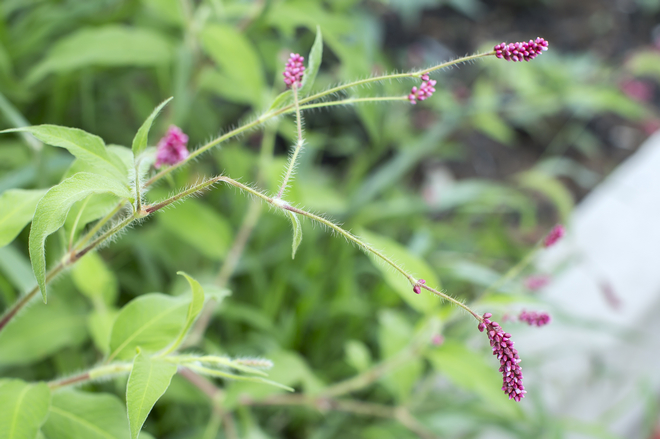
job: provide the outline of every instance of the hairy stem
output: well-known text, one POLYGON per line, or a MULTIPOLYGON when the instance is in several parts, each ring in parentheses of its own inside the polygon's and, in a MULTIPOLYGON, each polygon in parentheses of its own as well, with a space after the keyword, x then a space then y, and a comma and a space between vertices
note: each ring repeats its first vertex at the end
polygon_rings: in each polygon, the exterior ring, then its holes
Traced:
POLYGON ((408 101, 407 96, 395 96, 393 97, 388 96, 384 97, 379 97, 357 98, 350 98, 342 100, 333 101, 327 102, 321 102, 313 104, 303 105, 299 107, 300 111, 318 108, 330 107, 334 106, 349 105, 359 103, 376 102, 399 101, 408 101))
POLYGON ((83 246, 97 234, 101 229, 106 224, 121 210, 126 202, 126 200, 121 200, 114 209, 105 216, 99 220, 89 232, 82 238, 78 242, 76 246, 77 247, 83 246))
MULTIPOLYGON (((304 109, 302 105, 342 91, 354 87, 369 84, 374 82, 403 79, 419 78, 421 75, 455 65, 481 58, 494 55, 494 51, 490 52, 480 53, 445 62, 418 72, 412 72, 377 76, 355 81, 334 87, 318 93, 309 96, 298 101, 299 109, 304 109)), ((159 172, 145 183, 145 186, 149 186, 179 168, 185 165, 189 162, 218 144, 258 126, 269 120, 284 114, 296 111, 295 104, 291 104, 278 109, 269 111, 252 121, 232 130, 213 140, 207 143, 191 153, 185 160, 164 169, 159 172)), ((337 105, 330 102, 320 103, 311 108, 319 108, 324 106, 337 105)))
POLYGON ((292 175, 295 168, 297 157, 303 145, 304 141, 302 131, 302 120, 298 98, 298 89, 295 81, 292 88, 295 109, 297 130, 297 141, 292 156, 290 157, 288 167, 278 192, 276 198, 281 199, 286 189, 288 182, 292 175))
POLYGON ((466 305, 450 296, 425 284, 418 284, 418 281, 402 267, 381 252, 331 221, 307 211, 291 206, 286 202, 278 198, 272 198, 260 192, 226 176, 220 176, 215 178, 246 191, 260 198, 270 204, 281 209, 290 211, 307 217, 332 229, 367 253, 371 253, 380 258, 408 279, 411 285, 417 285, 446 300, 462 308, 468 312, 479 321, 482 321, 481 317, 466 305))
POLYGON ((116 375, 130 372, 132 369, 132 364, 126 363, 116 363, 97 367, 70 377, 55 380, 48 382, 48 385, 51 390, 55 390, 74 385, 105 378, 116 375))
MULTIPOLYGON (((35 286, 34 288, 24 295, 7 310, 0 321, 0 331, 33 299, 36 297, 40 290, 38 286, 35 286)), ((47 273, 46 278, 46 283, 50 282, 55 277, 64 270, 65 266, 63 262, 60 262, 47 273)))

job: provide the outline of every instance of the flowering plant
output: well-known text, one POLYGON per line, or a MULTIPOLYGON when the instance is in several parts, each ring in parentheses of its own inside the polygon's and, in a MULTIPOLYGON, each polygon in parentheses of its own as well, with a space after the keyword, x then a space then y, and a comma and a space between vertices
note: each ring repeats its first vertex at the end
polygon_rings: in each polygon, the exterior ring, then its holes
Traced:
MULTIPOLYGON (((314 85, 322 60, 323 44, 320 29, 307 59, 292 53, 283 71, 285 89, 265 112, 193 150, 188 149, 188 134, 172 125, 154 148, 148 139, 153 123, 172 98, 159 105, 142 124, 133 139, 131 148, 105 144, 101 138, 82 130, 53 125, 26 126, 2 131, 8 133, 29 134, 44 144, 65 149, 77 159, 58 184, 46 189, 5 191, 0 200, 4 212, 12 211, 12 221, 0 222, 2 245, 8 244, 30 222, 29 244, 30 262, 37 284, 9 306, 0 320, 0 331, 10 335, 20 323, 24 310, 40 296, 45 304, 56 289, 50 284, 68 270, 95 307, 94 342, 103 359, 76 374, 42 380, 0 379, 0 430, 10 429, 12 438, 35 438, 40 430, 50 439, 62 437, 63 431, 81 438, 86 430, 107 431, 110 438, 126 435, 137 438, 154 406, 170 386, 177 373, 212 399, 218 417, 229 423, 228 408, 215 400, 223 391, 209 378, 248 383, 293 392, 293 386, 269 377, 266 371, 274 365, 270 359, 191 352, 190 347, 197 347, 226 291, 227 281, 236 268, 247 239, 257 221, 260 202, 289 218, 293 232, 291 254, 294 259, 303 238, 301 218, 321 225, 388 266, 408 287, 402 298, 417 308, 434 307, 441 300, 461 308, 478 321, 478 329, 487 333, 494 355, 499 359, 505 396, 518 402, 525 396, 519 356, 510 338, 488 312, 482 315, 432 282, 428 275, 423 279, 415 275, 419 267, 405 266, 380 247, 377 236, 353 233, 336 222, 291 202, 288 195, 305 143, 303 117, 309 110, 362 103, 397 102, 415 104, 433 97, 437 83, 430 75, 444 68, 491 56, 512 61, 530 61, 549 47, 541 37, 527 43, 498 44, 493 50, 447 61, 422 70, 371 77, 316 91, 314 85), (95 251, 111 243, 120 234, 181 201, 222 185, 230 186, 253 198, 252 207, 222 266, 216 282, 210 285, 180 271, 190 293, 178 297, 157 293, 141 294, 118 309, 111 308, 107 302, 108 286, 86 276, 86 271, 103 274, 103 261, 95 251), (152 189, 216 146, 250 130, 266 126, 291 113, 295 121, 294 144, 278 188, 270 192, 258 184, 245 183, 227 173, 206 177, 184 188, 175 184, 174 194, 151 200, 152 189), (410 91, 394 95, 327 99, 340 93, 377 82, 406 79, 416 81, 410 91), (127 379, 125 389, 127 418, 115 396, 63 391, 68 388, 120 377, 127 379), (50 235, 64 234, 67 244, 62 250, 47 245, 50 235), (96 408, 105 412, 105 420, 94 416, 96 408)), ((369 367, 354 377, 326 387, 316 394, 277 394, 261 399, 251 396, 237 397, 233 406, 306 404, 323 408, 350 411, 366 410, 372 414, 384 413, 417 434, 426 435, 425 428, 407 411, 365 404, 356 407, 338 397, 364 388, 428 347, 445 345, 436 321, 429 319, 421 333, 428 336, 413 340, 406 349, 382 363, 369 367)), ((530 262, 528 257, 489 288, 497 290, 530 262)), ((553 246, 565 231, 556 228, 536 248, 553 246)), ((520 317, 540 325, 538 317, 520 317)))

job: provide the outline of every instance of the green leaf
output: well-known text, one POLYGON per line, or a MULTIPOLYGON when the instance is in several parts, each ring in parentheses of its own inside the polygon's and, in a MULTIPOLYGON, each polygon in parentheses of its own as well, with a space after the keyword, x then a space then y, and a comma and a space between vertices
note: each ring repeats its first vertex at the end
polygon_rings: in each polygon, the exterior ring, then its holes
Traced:
MULTIPOLYGON (((389 359, 397 355, 400 355, 401 351, 407 348, 413 338, 414 334, 413 328, 402 313, 392 310, 384 310, 379 313, 379 322, 378 337, 382 360, 389 359)), ((384 382, 399 402, 404 403, 409 400, 413 388, 423 371, 423 362, 417 357, 413 355, 409 355, 406 363, 400 366, 385 377, 384 382)))
POLYGON ((148 135, 153 122, 156 117, 164 107, 167 104, 174 98, 170 97, 159 105, 151 114, 145 121, 136 134, 133 141, 132 148, 133 153, 136 159, 140 153, 147 147, 148 141, 148 135))
POLYGON ((11 189, 4 192, 0 195, 0 248, 11 242, 32 219, 37 203, 46 192, 46 190, 33 190, 11 189))
POLYGON ((294 392, 294 389, 286 385, 261 377, 237 375, 201 366, 193 365, 187 366, 192 370, 201 374, 210 376, 239 381, 272 385, 272 386, 292 392, 294 392))
MULTIPOLYGON (((87 224, 101 218, 110 212, 121 200, 113 194, 93 194, 81 201, 77 202, 71 207, 64 225, 67 238, 73 233, 74 239, 78 237, 79 233, 84 229, 87 224), (72 230, 75 225, 76 231, 72 230)), ((76 174, 71 174, 65 178, 68 178, 76 174)))
POLYGON ((16 379, 4 380, 0 382, 0 439, 35 439, 39 429, 47 418, 51 395, 48 386, 44 383, 32 384, 16 379))
POLYGON ((226 97, 239 101, 233 91, 242 91, 241 100, 258 106, 261 102, 264 86, 263 69, 258 55, 252 43, 244 34, 239 32, 233 27, 229 25, 222 25, 213 23, 205 26, 201 33, 202 46, 204 50, 221 70, 222 81, 216 85, 225 89, 226 97))
POLYGON ((14 366, 25 365, 42 360, 66 347, 77 346, 84 342, 87 338, 84 315, 71 308, 64 300, 58 298, 47 306, 41 303, 35 303, 22 313, 0 332, 0 366, 14 366))
POLYGON ((317 30, 315 40, 307 59, 308 61, 308 65, 304 72, 303 79, 300 91, 300 96, 305 97, 310 93, 318 72, 322 60, 323 50, 323 40, 320 26, 317 26, 317 30))
POLYGON ((44 300, 47 298, 46 277, 45 241, 48 236, 56 231, 64 224, 68 211, 74 203, 83 199, 91 194, 98 193, 111 193, 121 198, 131 198, 127 187, 115 180, 95 174, 87 173, 79 173, 51 188, 37 205, 29 238, 29 247, 32 266, 44 300))
POLYGON ((0 131, 0 133, 19 132, 28 132, 46 144, 67 149, 71 154, 90 167, 90 172, 108 176, 118 180, 127 185, 127 169, 119 157, 106 149, 104 142, 101 138, 79 129, 52 125, 39 125, 36 126, 17 128, 0 131))
POLYGON ((502 377, 498 371, 499 363, 495 357, 490 356, 487 363, 484 357, 453 341, 446 341, 441 347, 428 351, 427 357, 436 370, 442 373, 457 386, 480 396, 488 405, 492 409, 503 414, 513 417, 520 416, 520 409, 501 391, 502 383, 502 377))
POLYGON ((153 359, 141 352, 135 357, 127 385, 126 397, 130 430, 132 439, 137 439, 141 429, 148 415, 155 404, 158 400, 165 392, 169 386, 172 378, 177 370, 177 365, 156 359, 153 359))
POLYGON ((347 340, 344 346, 346 362, 359 372, 364 372, 371 366, 372 362, 371 354, 367 346, 362 342, 358 340, 347 340))
POLYGON ((125 439, 129 437, 129 431, 126 410, 120 399, 113 395, 107 394, 94 394, 75 391, 63 391, 54 394, 48 418, 42 429, 48 439, 125 439))
POLYGON ((72 269, 72 279, 77 289, 91 299, 100 299, 107 305, 113 304, 118 294, 119 290, 117 278, 112 271, 106 265, 102 257, 97 252, 93 252, 87 254, 76 263, 72 269))
POLYGON ((169 209, 160 213, 158 220, 167 230, 209 258, 219 261, 225 255, 232 241, 232 229, 227 220, 211 207, 190 198, 182 205, 175 209, 169 209))
POLYGON ((91 337, 98 350, 106 356, 109 352, 109 342, 112 329, 115 320, 119 313, 119 310, 112 308, 107 308, 105 309, 97 309, 93 311, 88 315, 87 326, 91 337))
POLYGON ((271 105, 268 109, 268 113, 273 110, 276 110, 287 105, 291 101, 292 97, 292 90, 286 90, 277 96, 274 100, 271 105))
MULTIPOLYGON (((358 234, 378 250, 383 252, 386 256, 395 261, 417 277, 425 280, 427 285, 437 289, 441 288, 439 281, 435 273, 424 260, 412 254, 404 247, 389 238, 363 230, 358 234)), ((380 259, 370 253, 370 258, 374 263, 375 267, 379 269, 388 285, 392 288, 412 307, 421 313, 431 313, 442 303, 441 299, 422 289, 422 293, 418 295, 413 292, 413 287, 407 278, 380 259)))
POLYGON ((557 179, 542 171, 533 169, 519 174, 517 179, 521 186, 527 188, 540 192, 553 202, 560 214, 561 222, 566 222, 574 206, 574 201, 570 191, 557 179))
POLYGON ((168 346, 178 335, 183 327, 189 302, 177 298, 157 293, 151 293, 134 299, 122 308, 114 323, 110 338, 110 354, 107 361, 115 359, 128 359, 134 357, 135 349, 139 346, 146 352, 155 352, 168 346))
POLYGON ((46 58, 29 72, 26 79, 28 85, 34 84, 51 73, 60 73, 69 72, 89 66, 134 66, 143 67, 161 65, 166 65, 171 61, 172 55, 171 46, 162 34, 143 28, 114 25, 109 25, 101 27, 83 29, 74 32, 56 42, 49 52, 46 58))
POLYGON ((296 214, 292 212, 287 211, 291 219, 293 230, 292 253, 292 259, 294 259, 297 250, 302 240, 302 231, 300 222, 296 214))
POLYGON ((204 290, 200 284, 194 279, 184 272, 180 271, 177 274, 185 277, 191 287, 192 293, 192 297, 189 305, 185 323, 178 337, 167 350, 166 353, 174 351, 182 342, 196 319, 203 308, 205 299, 204 290))

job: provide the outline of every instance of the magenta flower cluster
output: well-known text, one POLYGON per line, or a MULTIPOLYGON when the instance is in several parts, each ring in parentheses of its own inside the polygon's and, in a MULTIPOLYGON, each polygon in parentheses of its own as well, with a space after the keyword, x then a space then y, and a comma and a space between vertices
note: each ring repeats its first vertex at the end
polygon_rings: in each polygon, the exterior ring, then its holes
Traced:
POLYGON ((503 383, 502 390, 512 399, 519 401, 523 398, 526 392, 523 385, 523 381, 522 369, 519 365, 521 360, 516 349, 514 347, 514 343, 511 339, 511 334, 505 333, 497 322, 491 322, 492 313, 484 313, 482 322, 479 323, 478 328, 482 333, 485 329, 490 342, 493 353, 498 359, 501 365, 499 369, 503 376, 503 383))
POLYGON ((563 225, 559 224, 553 228, 545 238, 543 244, 545 248, 547 248, 553 245, 561 239, 565 234, 565 229, 563 225))
POLYGON ((414 284, 413 291, 414 293, 419 294, 421 293, 421 285, 425 284, 425 280, 423 279, 419 279, 415 285, 414 284))
POLYGON ((189 156, 189 152, 187 148, 188 136, 183 133, 181 129, 173 125, 169 127, 169 128, 165 136, 159 141, 156 154, 155 168, 160 168, 163 164, 168 165, 174 165, 184 160, 189 156))
POLYGON ((434 87, 436 84, 436 80, 431 80, 427 74, 423 74, 421 78, 423 82, 419 88, 415 86, 412 88, 411 92, 408 96, 408 99, 412 105, 416 104, 418 100, 422 101, 432 96, 432 94, 436 91, 434 87))
POLYGON ((305 68, 303 65, 304 57, 298 54, 291 53, 283 73, 284 81, 289 88, 294 84, 296 84, 296 87, 300 87, 305 68))
POLYGON ((528 312, 524 310, 520 313, 518 318, 519 320, 527 323, 531 326, 535 326, 540 327, 550 323, 551 317, 548 313, 542 312, 533 312, 535 311, 528 312))
POLYGON ((494 50, 497 58, 504 59, 508 61, 530 61, 548 49, 548 42, 544 39, 540 37, 535 40, 530 40, 527 42, 508 43, 501 43, 495 46, 494 50))

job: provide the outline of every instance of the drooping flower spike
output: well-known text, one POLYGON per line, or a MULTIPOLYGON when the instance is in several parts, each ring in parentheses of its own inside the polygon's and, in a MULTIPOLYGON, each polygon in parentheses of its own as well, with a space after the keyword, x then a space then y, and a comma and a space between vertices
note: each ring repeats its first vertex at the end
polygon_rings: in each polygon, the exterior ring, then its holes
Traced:
POLYGON ((158 143, 156 155, 156 161, 154 165, 156 169, 160 168, 163 164, 168 165, 173 165, 182 161, 188 157, 189 153, 187 149, 188 136, 179 128, 173 125, 169 127, 169 128, 165 136, 158 143))
POLYGON ((289 89, 295 82, 296 87, 300 87, 305 69, 304 64, 303 66, 304 57, 298 54, 291 53, 283 73, 284 81, 289 89))
POLYGON ((411 92, 408 96, 408 100, 409 100, 411 104, 415 105, 418 100, 422 101, 432 96, 432 94, 436 91, 434 87, 437 83, 435 80, 431 80, 427 74, 423 74, 421 78, 423 82, 419 88, 415 86, 412 88, 411 92))
POLYGON ((478 323, 478 328, 482 333, 485 329, 490 342, 493 353, 498 359, 501 365, 499 369, 503 376, 503 383, 502 390, 512 399, 519 401, 523 398, 526 392, 523 385, 523 381, 522 369, 519 365, 520 359, 517 351, 514 347, 514 342, 510 340, 511 334, 504 332, 498 323, 490 320, 492 313, 484 313, 482 322, 478 323))
POLYGON ((530 61, 548 49, 548 42, 544 39, 539 37, 534 40, 530 40, 527 42, 520 42, 507 44, 503 42, 495 46, 494 49, 496 57, 502 59, 515 62, 520 61, 530 61))

